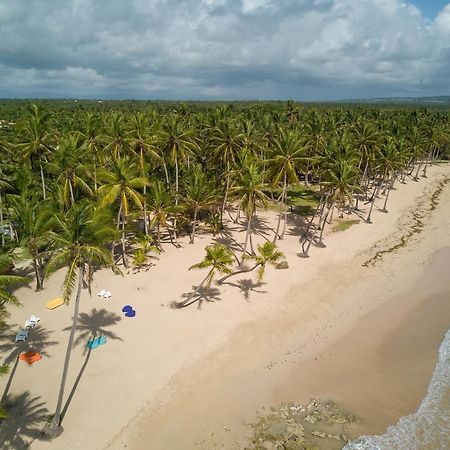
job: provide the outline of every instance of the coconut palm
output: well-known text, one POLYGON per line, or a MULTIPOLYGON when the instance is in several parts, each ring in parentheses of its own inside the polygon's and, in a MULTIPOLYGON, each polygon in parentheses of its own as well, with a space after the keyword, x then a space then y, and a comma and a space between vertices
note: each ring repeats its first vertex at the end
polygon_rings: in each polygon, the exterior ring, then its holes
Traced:
POLYGON ((249 269, 240 270, 233 272, 218 280, 218 284, 222 284, 226 280, 231 277, 240 274, 250 272, 258 268, 258 280, 262 281, 265 271, 267 264, 269 264, 275 267, 284 259, 284 254, 276 248, 275 243, 267 241, 262 245, 258 245, 258 247, 256 255, 248 255, 246 259, 252 260, 256 263, 249 269))
MULTIPOLYGON (((148 161, 162 162, 162 158, 158 151, 156 136, 150 133, 149 134, 150 126, 148 118, 144 113, 140 112, 133 116, 132 123, 132 128, 129 133, 130 146, 139 158, 139 165, 141 177, 147 177, 148 169, 148 161)), ((145 234, 148 234, 147 210, 146 195, 147 185, 144 185, 143 190, 143 206, 144 228, 145 234)))
POLYGON ((32 169, 39 168, 42 187, 43 198, 46 199, 46 186, 44 172, 44 166, 48 154, 50 150, 50 140, 49 123, 50 115, 38 105, 33 104, 27 108, 28 112, 27 116, 20 126, 21 143, 18 146, 22 159, 30 162, 32 169))
POLYGON ((75 290, 74 309, 71 329, 66 352, 55 414, 50 425, 50 431, 56 433, 60 428, 62 404, 69 365, 77 325, 83 280, 87 272, 92 273, 92 265, 112 266, 111 254, 106 245, 115 238, 116 231, 110 224, 110 217, 107 211, 103 209, 95 209, 92 203, 87 200, 83 200, 78 203, 73 204, 65 214, 54 214, 55 230, 51 235, 51 247, 50 258, 46 267, 46 277, 62 267, 67 268, 62 288, 64 301, 68 304, 75 290))
POLYGON ((48 241, 49 233, 53 224, 53 210, 46 202, 42 202, 34 195, 24 191, 18 196, 10 196, 11 210, 11 218, 17 224, 16 227, 19 243, 22 248, 26 249, 31 257, 36 280, 36 290, 42 289, 44 282, 44 268, 42 254, 48 241))
MULTIPOLYGON (((160 180, 155 180, 150 185, 148 196, 148 209, 152 216, 150 221, 150 225, 152 228, 156 227, 156 244, 161 251, 161 228, 167 225, 168 218, 174 211, 174 205, 173 198, 164 183, 160 180)), ((169 229, 169 235, 172 233, 169 229)))
POLYGON ((297 133, 293 131, 282 131, 278 137, 274 140, 270 158, 265 162, 268 169, 268 176, 273 186, 277 186, 282 181, 283 184, 280 202, 280 208, 276 231, 273 242, 276 243, 278 238, 283 239, 285 234, 287 214, 287 193, 289 184, 298 182, 297 171, 300 163, 304 158, 305 147, 302 145, 297 133), (281 218, 284 213, 284 225, 281 237, 279 234, 281 218))
MULTIPOLYGON (((160 144, 164 155, 175 167, 175 206, 178 206, 179 198, 179 169, 180 161, 185 161, 189 153, 199 147, 194 137, 194 132, 186 126, 184 121, 178 115, 172 115, 162 124, 162 128, 160 134, 160 144)), ((174 230, 176 230, 176 217, 175 219, 174 230)))
POLYGON ((197 218, 199 211, 215 203, 217 199, 216 191, 216 187, 213 183, 202 170, 200 165, 195 165, 191 170, 185 179, 183 185, 183 200, 193 211, 193 221, 192 230, 190 238, 190 244, 193 244, 195 239, 195 234, 197 222, 197 218))
POLYGON ((243 141, 243 133, 239 131, 236 122, 229 120, 221 121, 217 127, 212 130, 211 143, 213 147, 213 153, 215 161, 219 163, 222 168, 225 172, 225 190, 223 203, 221 211, 222 218, 226 207, 231 180, 231 168, 234 164, 236 160, 236 156, 238 152, 242 147, 243 141))
POLYGON ((229 191, 239 199, 241 207, 245 212, 247 220, 247 225, 245 241, 242 254, 241 263, 243 263, 244 257, 247 253, 247 248, 249 241, 251 238, 253 216, 255 215, 258 202, 264 205, 266 204, 268 199, 267 195, 263 192, 264 184, 263 174, 254 162, 248 162, 238 170, 236 174, 236 185, 229 191))
POLYGON ((223 244, 215 244, 205 247, 206 254, 204 259, 198 263, 191 266, 188 270, 195 269, 209 269, 209 270, 205 277, 190 295, 183 301, 177 304, 177 307, 185 307, 192 303, 192 299, 201 289, 205 287, 209 288, 214 278, 217 273, 222 273, 227 274, 232 272, 230 267, 234 262, 234 257, 231 251, 223 244))
POLYGON ((113 159, 111 165, 110 170, 103 170, 99 172, 99 176, 105 183, 98 189, 98 193, 101 199, 100 206, 107 206, 119 201, 119 208, 117 218, 117 228, 121 227, 122 231, 121 235, 122 255, 122 259, 125 267, 128 267, 126 256, 125 237, 125 228, 130 208, 130 204, 135 206, 142 210, 143 208, 141 194, 136 190, 148 185, 147 179, 143 177, 136 177, 137 170, 136 163, 125 157, 117 159, 113 159))
POLYGON ((84 162, 87 158, 84 143, 81 136, 78 132, 72 132, 64 135, 60 138, 57 146, 51 154, 51 160, 48 164, 48 170, 56 175, 56 183, 62 186, 62 190, 65 206, 68 207, 75 202, 75 189, 78 189, 88 196, 93 196, 93 192, 91 188, 85 180, 88 169, 84 162))

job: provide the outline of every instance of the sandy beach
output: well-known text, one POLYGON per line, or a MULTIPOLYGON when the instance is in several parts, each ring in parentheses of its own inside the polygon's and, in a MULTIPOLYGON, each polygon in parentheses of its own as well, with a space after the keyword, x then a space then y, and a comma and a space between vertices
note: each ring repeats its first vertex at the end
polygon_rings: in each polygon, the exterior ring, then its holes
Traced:
MULTIPOLYGON (((308 402, 311 397, 332 398, 362 418, 359 433, 376 433, 417 408, 425 393, 436 359, 439 342, 450 325, 448 266, 450 259, 450 184, 443 181, 450 173, 448 164, 430 167, 428 178, 397 185, 388 203, 389 215, 375 210, 372 225, 360 223, 343 232, 327 232, 325 249, 312 248, 310 259, 299 258, 298 223, 291 217, 286 238, 278 243, 289 264, 289 270, 268 269, 263 284, 257 284, 253 274, 234 278, 233 283, 213 287, 212 301, 179 310, 170 309, 171 301, 178 300, 204 277, 203 272, 186 269, 203 258, 205 244, 229 238, 204 234, 191 246, 185 238, 181 250, 168 245, 149 270, 117 276, 106 270, 95 273, 92 297, 83 291, 78 340, 72 356, 66 397, 75 386, 63 420, 64 433, 52 442, 33 441, 32 449, 149 449, 154 450, 231 448, 242 440, 256 414, 282 401, 308 402), (88 355, 85 344, 92 332, 105 334, 108 342, 88 355), (134 305, 136 317, 126 319, 121 311, 124 304, 134 305), (96 291, 108 288, 113 294, 110 300, 98 299, 96 291)), ((29 368, 20 361, 10 380, 9 393, 19 404, 11 413, 12 420, 0 432, 3 439, 19 447, 34 439, 42 418, 54 410, 72 311, 71 306, 48 311, 44 302, 59 295, 64 272, 58 272, 47 282, 43 292, 22 288, 16 292, 24 307, 11 310, 11 322, 20 326, 32 313, 41 317, 40 325, 32 331, 26 347, 41 351, 43 359, 29 368)), ((2 362, 14 363, 18 351, 11 333, 0 338, 2 362)), ((274 213, 260 214, 260 234, 254 242, 263 242, 276 220, 274 213)), ((245 223, 229 225, 234 239, 242 244, 245 233, 245 223)), ((0 388, 4 390, 9 377, 2 377, 0 388)))

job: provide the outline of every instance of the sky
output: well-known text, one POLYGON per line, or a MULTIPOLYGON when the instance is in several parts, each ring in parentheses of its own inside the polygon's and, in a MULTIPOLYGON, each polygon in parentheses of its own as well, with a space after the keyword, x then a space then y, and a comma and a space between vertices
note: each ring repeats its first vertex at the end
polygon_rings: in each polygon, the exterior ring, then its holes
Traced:
POLYGON ((434 0, 238 0, 0 0, 0 98, 119 98, 184 100, 193 99, 328 100, 398 96, 450 95, 450 2, 434 0))

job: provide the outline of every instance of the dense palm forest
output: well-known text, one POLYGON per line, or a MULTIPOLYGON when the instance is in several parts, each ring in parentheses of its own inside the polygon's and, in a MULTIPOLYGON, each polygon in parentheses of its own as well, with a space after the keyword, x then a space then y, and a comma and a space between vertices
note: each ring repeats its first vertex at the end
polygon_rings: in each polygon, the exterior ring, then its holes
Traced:
MULTIPOLYGON (((198 233, 227 233, 227 224, 240 221, 246 228, 245 240, 238 253, 221 244, 207 247, 205 260, 192 267, 210 269, 202 283, 210 283, 216 273, 223 273, 226 278, 236 273, 257 268, 261 277, 267 263, 276 264, 282 256, 276 248, 277 239, 284 239, 288 215, 304 216, 305 227, 300 231, 299 254, 308 258, 312 247, 323 247, 324 230, 333 217, 357 214, 370 224, 376 199, 386 213, 390 193, 395 184, 416 181, 426 176, 428 167, 438 159, 448 159, 450 138, 450 113, 444 110, 323 105, 300 105, 293 102, 253 103, 204 103, 60 101, 39 103, 6 101, 0 104, 0 319, 6 320, 8 303, 18 303, 10 287, 17 283, 34 282, 36 289, 44 289, 46 276, 65 266, 64 298, 67 302, 76 291, 74 322, 68 344, 70 350, 74 338, 80 293, 84 282, 89 288, 95 269, 104 266, 118 272, 130 266, 144 266, 152 252, 163 252, 166 245, 180 246, 180 236, 189 236, 189 242, 194 243, 198 233), (254 250, 252 239, 255 218, 263 208, 275 211, 277 218, 272 240, 254 250), (16 259, 30 260, 34 281, 13 274, 16 259), (249 269, 242 263, 253 259, 253 266, 249 269)), ((181 306, 191 304, 191 296, 181 306)), ((65 379, 63 375, 61 403, 65 379)))

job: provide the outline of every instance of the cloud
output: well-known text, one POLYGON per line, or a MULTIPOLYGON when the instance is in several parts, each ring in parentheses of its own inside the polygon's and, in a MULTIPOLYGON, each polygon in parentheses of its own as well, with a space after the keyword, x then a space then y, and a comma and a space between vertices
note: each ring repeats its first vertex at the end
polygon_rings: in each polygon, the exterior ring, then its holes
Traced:
POLYGON ((0 97, 20 96, 138 98, 269 98, 328 99, 349 97, 391 95, 430 95, 446 93, 450 78, 450 3, 431 22, 415 7, 399 0, 222 0, 55 0, 51 2, 3 0, 0 6, 0 97))

